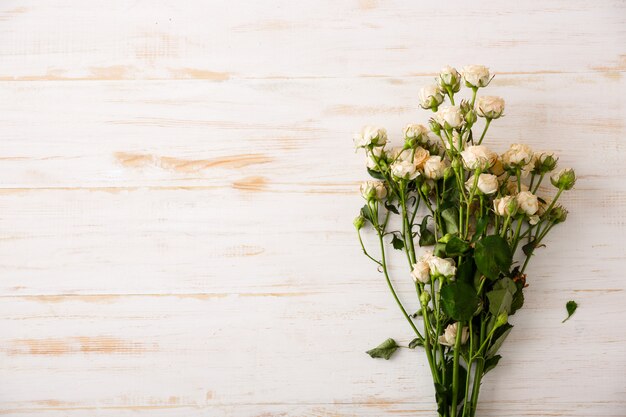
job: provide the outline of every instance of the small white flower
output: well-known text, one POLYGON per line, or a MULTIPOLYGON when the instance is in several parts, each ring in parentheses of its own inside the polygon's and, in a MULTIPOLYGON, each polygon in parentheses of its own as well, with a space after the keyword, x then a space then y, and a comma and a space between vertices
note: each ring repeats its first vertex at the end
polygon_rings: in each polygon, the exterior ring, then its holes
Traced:
POLYGON ((438 80, 439 85, 443 88, 449 87, 455 92, 459 90, 461 77, 456 69, 450 66, 446 66, 441 69, 438 80))
POLYGON ((380 160, 385 154, 383 147, 375 147, 368 151, 367 150, 366 161, 366 165, 368 169, 378 171, 378 166, 375 160, 380 160))
POLYGON ((486 169, 493 165, 497 160, 497 154, 484 145, 468 146, 464 151, 461 152, 461 156, 466 167, 471 170, 479 169, 486 169))
POLYGON ((497 215, 502 216, 512 216, 516 214, 517 208, 517 202, 514 196, 504 196, 506 197, 498 198, 494 199, 494 211, 497 215))
POLYGON ((435 84, 422 87, 419 92, 419 96, 420 106, 425 109, 429 109, 434 108, 441 104, 444 99, 442 92, 439 86, 435 84))
POLYGON ((516 168, 518 167, 523 169, 527 167, 530 168, 534 162, 534 154, 532 150, 528 145, 522 144, 512 144, 508 150, 502 155, 502 161, 505 167, 512 167, 516 168))
POLYGON ((478 98, 477 103, 478 110, 477 112, 479 116, 484 117, 490 119, 496 119, 502 116, 505 106, 505 102, 501 97, 489 96, 482 96, 478 98))
POLYGON ((488 85, 491 79, 489 70, 487 67, 480 65, 469 65, 464 67, 462 71, 463 77, 469 86, 478 87, 484 87, 488 85))
POLYGON ((429 179, 436 180, 443 178, 444 172, 448 165, 444 160, 443 162, 441 157, 437 155, 433 155, 428 158, 425 162, 423 166, 424 176, 429 179))
POLYGON ((399 159, 391 165, 391 171, 393 176, 399 179, 412 180, 419 176, 420 174, 415 165, 412 161, 402 160, 399 159))
POLYGON ((516 200, 521 211, 525 213, 530 216, 534 215, 539 209, 539 204, 537 196, 536 196, 529 191, 522 191, 516 195, 516 200))
POLYGON ((456 273, 456 269, 454 261, 450 258, 444 259, 436 256, 432 256, 427 260, 432 276, 437 277, 442 276, 448 278, 454 277, 456 273))
POLYGON ((361 148, 366 147, 370 145, 379 146, 383 146, 387 141, 387 133, 385 129, 372 126, 365 126, 361 131, 353 136, 354 143, 357 148, 361 148))
POLYGON ((417 282, 426 283, 430 282, 430 269, 428 263, 420 260, 413 265, 413 269, 411 273, 413 280, 417 282))
MULTIPOLYGON (((499 187, 498 179, 496 175, 482 173, 478 176, 477 183, 477 189, 483 194, 488 195, 493 194, 497 192, 499 187)), ((467 190, 471 191, 474 184, 475 178, 473 174, 465 184, 467 190)))
POLYGON ((360 189, 362 196, 367 200, 381 200, 387 196, 387 189, 382 181, 366 181, 361 184, 360 189))
POLYGON ((442 126, 447 129, 460 127, 463 123, 463 114, 459 106, 447 106, 437 111, 435 115, 435 120, 442 126))
MULTIPOLYGON (((443 335, 440 335, 438 340, 440 344, 448 346, 455 346, 459 323, 455 321, 455 323, 448 325, 445 330, 443 335)), ((469 337, 469 331, 468 327, 463 327, 461 331, 461 344, 465 344, 469 337)))
POLYGON ((423 136, 428 134, 428 130, 424 125, 418 124, 409 124, 404 127, 403 131, 405 138, 409 138, 418 139, 422 137, 423 136))

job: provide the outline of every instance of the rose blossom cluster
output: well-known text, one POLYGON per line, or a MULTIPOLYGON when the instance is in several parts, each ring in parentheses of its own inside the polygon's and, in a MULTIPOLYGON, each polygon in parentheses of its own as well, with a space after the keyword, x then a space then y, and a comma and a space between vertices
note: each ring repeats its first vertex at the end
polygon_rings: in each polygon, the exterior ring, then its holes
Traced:
MULTIPOLYGON (((402 130, 401 142, 393 146, 384 128, 367 125, 353 137, 356 148, 365 152, 365 165, 372 179, 361 184, 360 191, 366 202, 354 222, 363 253, 379 266, 398 305, 417 336, 414 342, 425 349, 436 386, 440 415, 453 417, 461 405, 459 392, 460 356, 464 359, 466 375, 473 371, 474 387, 465 393, 463 408, 473 417, 485 363, 493 359, 509 329, 508 319, 523 303, 522 293, 526 282, 525 270, 531 257, 554 226, 565 221, 569 212, 557 203, 562 193, 573 188, 577 177, 572 169, 556 170, 558 159, 552 152, 533 150, 529 145, 516 143, 498 153, 483 142, 492 122, 505 116, 505 101, 501 97, 477 94, 491 83, 493 76, 486 66, 470 65, 459 71, 449 66, 443 67, 433 83, 422 88, 418 95, 419 106, 433 113, 426 124, 409 123, 402 130), (395 292, 385 254, 385 238, 395 249, 404 251, 408 262, 408 274, 414 282, 424 328, 420 332, 395 292), (366 247, 360 231, 369 225, 378 237, 380 255, 371 254, 366 247), (388 219, 394 214, 401 217, 401 227, 395 231, 388 219), (463 98, 458 97, 464 86, 469 94, 463 98), (550 193, 546 178, 550 179, 554 192, 550 193)), ((389 339, 381 346, 368 352, 371 356, 388 358, 388 350, 396 343, 389 339)))

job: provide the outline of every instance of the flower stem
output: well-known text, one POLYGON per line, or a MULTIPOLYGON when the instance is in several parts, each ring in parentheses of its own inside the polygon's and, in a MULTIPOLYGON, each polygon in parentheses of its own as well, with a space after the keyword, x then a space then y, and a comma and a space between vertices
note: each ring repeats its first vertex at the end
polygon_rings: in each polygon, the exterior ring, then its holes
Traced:
POLYGON ((489 127, 491 122, 491 119, 486 119, 486 124, 484 129, 478 142, 478 145, 481 145, 482 142, 489 127))
POLYGON ((456 417, 458 400, 459 369, 459 357, 462 338, 463 328, 463 322, 457 322, 457 331, 454 349, 453 366, 453 376, 452 387, 453 391, 452 396, 452 402, 451 417, 456 417))

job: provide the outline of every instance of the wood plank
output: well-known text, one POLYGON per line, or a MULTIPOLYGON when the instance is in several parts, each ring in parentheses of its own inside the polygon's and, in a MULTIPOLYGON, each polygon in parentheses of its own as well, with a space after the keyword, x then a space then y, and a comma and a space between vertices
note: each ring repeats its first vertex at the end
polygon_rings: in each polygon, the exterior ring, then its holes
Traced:
POLYGON ((435 73, 445 63, 488 63, 500 72, 528 73, 599 72, 614 77, 625 70, 626 6, 623 1, 522 1, 502 7, 486 0, 473 2, 471 7, 459 0, 447 2, 446 6, 427 2, 361 0, 339 2, 326 0, 304 5, 294 1, 238 2, 236 7, 216 0, 183 4, 171 1, 134 1, 114 0, 98 4, 68 0, 51 3, 24 0, 19 2, 5 2, 0 11, 0 52, 3 62, 0 78, 7 80, 40 80, 199 79, 218 82, 228 79, 259 78, 395 77, 435 73))

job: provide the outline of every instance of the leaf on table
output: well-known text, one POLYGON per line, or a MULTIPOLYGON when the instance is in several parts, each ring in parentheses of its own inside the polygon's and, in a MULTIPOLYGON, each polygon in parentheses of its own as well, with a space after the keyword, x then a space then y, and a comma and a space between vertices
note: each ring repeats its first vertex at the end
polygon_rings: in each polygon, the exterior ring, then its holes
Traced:
POLYGON ((568 316, 561 322, 563 323, 569 319, 574 313, 576 310, 578 306, 578 305, 575 301, 571 300, 566 303, 566 308, 568 316))
POLYGON ((399 347, 394 339, 389 338, 375 348, 365 352, 373 358, 383 358, 387 360, 392 356, 399 347))

